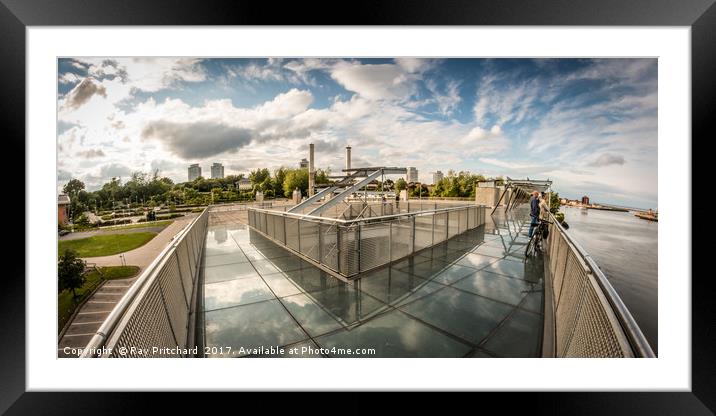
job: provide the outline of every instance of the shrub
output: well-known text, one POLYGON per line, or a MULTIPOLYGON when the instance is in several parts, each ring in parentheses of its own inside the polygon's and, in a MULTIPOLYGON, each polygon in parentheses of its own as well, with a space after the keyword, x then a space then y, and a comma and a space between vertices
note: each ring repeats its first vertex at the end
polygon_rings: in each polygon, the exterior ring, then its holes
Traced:
POLYGON ((68 289, 72 291, 74 297, 76 297, 75 290, 82 287, 84 283, 84 275, 83 275, 86 264, 84 260, 78 258, 77 253, 73 250, 67 249, 60 257, 58 263, 58 287, 60 291, 68 289))
POLYGON ((564 213, 560 212, 558 212, 554 214, 555 218, 561 223, 563 223, 565 218, 564 213))

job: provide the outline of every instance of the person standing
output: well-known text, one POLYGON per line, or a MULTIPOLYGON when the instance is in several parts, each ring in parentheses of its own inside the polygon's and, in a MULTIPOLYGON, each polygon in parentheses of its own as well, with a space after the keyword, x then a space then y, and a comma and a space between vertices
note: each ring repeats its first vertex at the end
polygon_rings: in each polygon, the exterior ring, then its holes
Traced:
POLYGON ((539 202, 539 191, 533 191, 532 196, 530 200, 530 212, 531 222, 530 227, 528 233, 528 237, 532 237, 534 229, 538 223, 540 213, 539 202))
POLYGON ((539 198, 539 212, 540 210, 539 218, 542 220, 548 220, 550 211, 549 206, 546 200, 546 196, 545 192, 542 192, 539 198))

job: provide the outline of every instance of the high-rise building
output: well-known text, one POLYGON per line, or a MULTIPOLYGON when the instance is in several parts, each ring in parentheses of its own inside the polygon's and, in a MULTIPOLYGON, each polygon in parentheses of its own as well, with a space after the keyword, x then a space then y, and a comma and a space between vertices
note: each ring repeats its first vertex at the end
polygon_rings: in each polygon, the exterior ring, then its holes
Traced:
POLYGON ((299 168, 303 169, 307 169, 309 166, 309 162, 307 159, 303 158, 299 163, 299 168))
POLYGON ((585 205, 589 205, 589 197, 587 196, 583 196, 581 202, 585 205))
POLYGON ((188 171, 188 181, 192 181, 201 176, 201 167, 197 164, 193 164, 189 166, 188 171))
POLYGON ((224 166, 220 163, 213 163, 211 167, 211 178, 214 179, 219 179, 224 177, 224 166))
POLYGON ((413 182, 418 182, 418 170, 414 167, 407 167, 406 180, 408 183, 413 182))
POLYGON ((433 175, 433 183, 434 185, 440 182, 444 177, 444 176, 442 172, 438 170, 439 171, 434 172, 433 175))

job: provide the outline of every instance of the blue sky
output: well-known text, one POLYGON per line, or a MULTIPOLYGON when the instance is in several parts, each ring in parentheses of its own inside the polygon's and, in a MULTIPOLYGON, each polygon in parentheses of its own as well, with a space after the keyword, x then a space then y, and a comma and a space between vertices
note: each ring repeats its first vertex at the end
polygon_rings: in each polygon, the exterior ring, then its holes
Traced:
POLYGON ((353 146, 353 165, 416 166, 422 181, 431 182, 433 171, 466 170, 496 177, 553 179, 555 191, 572 198, 589 195, 593 201, 657 208, 657 59, 430 59, 426 58, 364 59, 342 58, 306 59, 82 58, 65 58, 58 62, 58 184, 77 176, 93 190, 113 176, 127 177, 134 171, 159 170, 176 181, 186 181, 188 164, 200 162, 206 175, 212 162, 224 163, 226 174, 245 173, 258 167, 297 166, 300 159, 307 156, 308 143, 315 143, 317 166, 339 171, 344 163, 344 146, 353 146))

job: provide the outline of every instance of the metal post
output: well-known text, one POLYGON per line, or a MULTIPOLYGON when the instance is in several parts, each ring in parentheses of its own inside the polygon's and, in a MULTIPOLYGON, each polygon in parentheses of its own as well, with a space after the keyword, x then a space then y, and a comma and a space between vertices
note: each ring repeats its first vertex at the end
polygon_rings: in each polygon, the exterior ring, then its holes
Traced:
POLYGON ((432 247, 435 243, 435 219, 436 215, 437 214, 433 213, 432 218, 432 222, 431 241, 431 245, 432 247))
POLYGON ((341 270, 341 245, 342 227, 338 225, 337 230, 336 238, 337 256, 337 260, 336 264, 337 270, 340 274, 341 270))
POLYGON ((446 236, 445 240, 447 241, 449 237, 449 217, 450 211, 447 211, 446 214, 446 236))
POLYGON ((392 261, 392 222, 389 222, 389 234, 388 243, 389 247, 388 248, 389 258, 389 262, 392 261))
POLYGON ((286 221, 286 217, 287 216, 283 215, 283 227, 284 231, 283 236, 284 236, 283 241, 284 245, 287 245, 287 234, 286 221))
POLYGON ((298 243, 298 250, 300 254, 301 252, 301 233, 300 229, 301 229, 300 225, 302 221, 303 220, 299 219, 297 221, 297 225, 298 243))
POLYGON ((318 252, 319 264, 323 264, 322 241, 323 241, 322 235, 321 224, 322 223, 318 223, 318 252))
POLYGON ((415 252, 415 238, 416 222, 416 218, 414 215, 412 218, 412 241, 410 254, 415 252))
POLYGON ((358 224, 357 235, 357 253, 358 258, 357 261, 358 267, 357 270, 359 274, 361 271, 361 232, 362 224, 358 224))

